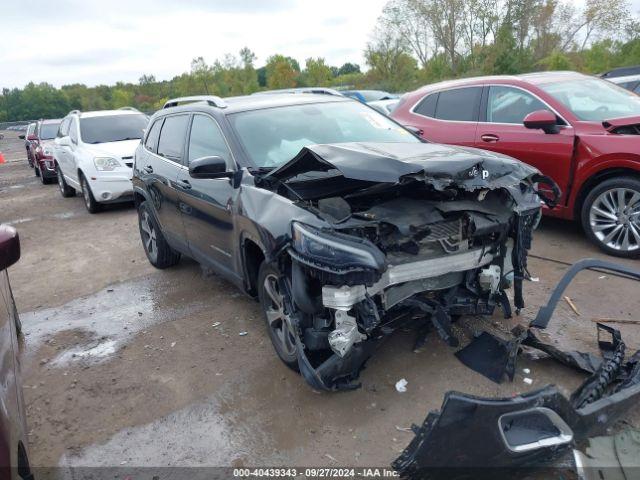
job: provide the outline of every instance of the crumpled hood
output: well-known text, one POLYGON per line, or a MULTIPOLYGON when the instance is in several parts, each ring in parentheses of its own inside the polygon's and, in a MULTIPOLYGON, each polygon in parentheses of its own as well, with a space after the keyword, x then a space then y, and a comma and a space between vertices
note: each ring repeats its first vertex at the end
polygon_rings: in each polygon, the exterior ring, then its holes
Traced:
POLYGON ((134 154, 137 147, 140 143, 140 140, 129 140, 114 142, 104 143, 96 145, 89 145, 95 156, 109 156, 118 158, 127 157, 133 157, 134 154))
POLYGON ((487 188, 491 189, 511 186, 539 172, 534 168, 510 157, 479 149, 430 143, 344 143, 338 144, 313 145, 303 148, 295 158, 268 174, 265 179, 272 178, 283 182, 308 172, 322 172, 337 169, 345 178, 380 183, 399 183, 404 177, 422 179, 439 190, 452 186, 457 186, 470 191, 487 188))
POLYGON ((620 127, 636 125, 640 124, 640 116, 631 116, 629 117, 623 117, 604 120, 602 123, 603 126, 608 132, 620 127))

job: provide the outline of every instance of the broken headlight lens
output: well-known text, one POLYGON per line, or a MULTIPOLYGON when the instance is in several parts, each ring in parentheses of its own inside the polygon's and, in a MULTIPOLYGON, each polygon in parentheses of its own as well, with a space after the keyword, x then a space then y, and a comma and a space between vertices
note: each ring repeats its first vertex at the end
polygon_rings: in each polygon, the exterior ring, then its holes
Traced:
POLYGON ((384 255, 375 246, 366 240, 342 234, 335 234, 329 235, 315 228, 295 222, 292 223, 293 238, 293 247, 296 252, 310 260, 329 266, 335 269, 341 269, 353 267, 366 267, 374 269, 381 269, 384 264, 384 255))
POLYGON ((117 167, 121 166, 119 162, 115 158, 107 157, 94 157, 94 165, 98 171, 113 171, 117 167))

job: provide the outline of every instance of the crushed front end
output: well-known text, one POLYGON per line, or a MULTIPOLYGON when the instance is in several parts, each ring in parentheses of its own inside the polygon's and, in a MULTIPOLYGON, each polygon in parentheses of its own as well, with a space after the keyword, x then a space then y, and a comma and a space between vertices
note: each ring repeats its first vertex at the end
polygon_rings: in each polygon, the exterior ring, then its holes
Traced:
POLYGON ((263 184, 294 200, 299 206, 315 214, 322 221, 315 225, 292 221, 291 240, 281 261, 283 271, 290 271, 290 283, 281 287, 290 291, 288 308, 299 338, 298 351, 300 371, 314 388, 329 390, 357 388, 356 380, 366 361, 384 338, 401 326, 414 326, 424 335, 432 327, 450 346, 458 345, 450 323, 460 315, 491 315, 499 305, 509 317, 511 306, 505 290, 513 285, 515 309, 523 308, 522 282, 526 275, 527 251, 531 245, 532 231, 542 209, 537 182, 542 179, 536 171, 520 163, 495 156, 479 157, 476 151, 429 145, 420 146, 425 151, 405 159, 402 151, 389 151, 389 146, 351 145, 347 147, 322 146, 303 150, 299 156, 266 179, 263 184), (443 147, 451 156, 441 159, 443 147))

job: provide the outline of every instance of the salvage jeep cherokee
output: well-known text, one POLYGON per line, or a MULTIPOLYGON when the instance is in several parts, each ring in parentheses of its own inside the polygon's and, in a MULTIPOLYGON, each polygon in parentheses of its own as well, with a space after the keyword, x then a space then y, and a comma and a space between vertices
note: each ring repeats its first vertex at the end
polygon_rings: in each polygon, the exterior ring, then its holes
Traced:
POLYGON ((462 314, 490 314, 500 305, 508 315, 511 307, 505 290, 513 283, 515 308, 523 307, 522 286, 533 226, 540 212, 541 199, 554 203, 537 185, 550 183, 533 168, 509 157, 476 149, 425 143, 400 125, 359 102, 340 97, 310 95, 267 95, 222 99, 210 96, 173 99, 154 115, 135 156, 133 183, 141 237, 149 261, 158 268, 170 267, 184 254, 219 272, 243 290, 259 298, 274 348, 284 364, 299 371, 314 388, 330 390, 354 388, 359 372, 380 341, 399 326, 433 326, 449 345, 457 343, 450 322, 462 314))

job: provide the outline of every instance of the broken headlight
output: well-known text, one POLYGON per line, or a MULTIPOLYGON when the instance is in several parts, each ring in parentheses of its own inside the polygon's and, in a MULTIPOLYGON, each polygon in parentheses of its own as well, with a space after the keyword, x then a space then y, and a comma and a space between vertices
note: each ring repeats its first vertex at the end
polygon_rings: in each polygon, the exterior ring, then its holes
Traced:
POLYGON ((295 222, 292 223, 293 249, 300 257, 308 262, 328 267, 332 270, 347 270, 355 268, 365 268, 377 270, 384 268, 385 264, 384 254, 374 245, 370 241, 335 232, 329 235, 315 228, 295 222))

